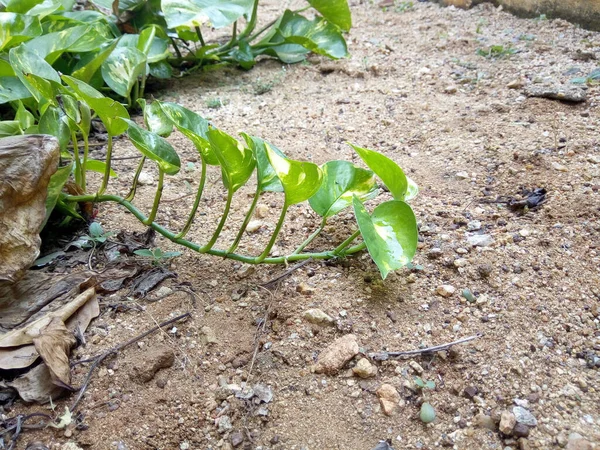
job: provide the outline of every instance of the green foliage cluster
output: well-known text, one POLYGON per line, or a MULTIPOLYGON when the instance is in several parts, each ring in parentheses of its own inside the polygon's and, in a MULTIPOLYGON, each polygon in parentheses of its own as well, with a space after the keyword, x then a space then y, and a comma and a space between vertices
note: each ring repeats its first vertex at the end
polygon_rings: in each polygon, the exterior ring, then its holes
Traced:
MULTIPOLYGON (((15 120, 0 122, 0 134, 41 133, 55 136, 60 144, 62 165, 51 179, 46 204, 48 216, 55 209, 69 216, 83 218, 78 205, 114 201, 130 211, 137 219, 172 241, 196 251, 251 263, 283 263, 307 259, 339 258, 367 248, 384 278, 392 271, 409 264, 417 248, 417 222, 408 201, 416 195, 417 187, 394 161, 374 151, 352 145, 368 170, 346 161, 330 161, 319 167, 314 163, 291 160, 273 144, 242 132, 240 140, 223 132, 196 113, 174 103, 155 101, 148 104, 141 98, 147 76, 170 75, 173 66, 190 63, 202 65, 234 62, 247 69, 253 66, 258 55, 270 55, 289 63, 303 60, 310 51, 338 59, 348 53, 341 32, 351 26, 346 0, 309 0, 310 5, 323 15, 310 20, 289 9, 276 22, 255 32, 258 0, 120 0, 93 0, 97 10, 71 11, 73 0, 0 0, 4 6, 0 16, 0 103, 8 103, 15 108, 15 120), (181 170, 181 159, 166 138, 176 130, 189 139, 198 151, 201 165, 198 186, 193 206, 182 229, 174 232, 157 223, 165 181, 181 170), (266 192, 280 192, 284 203, 277 223, 265 248, 257 255, 235 254, 261 195, 266 192), (219 170, 227 195, 223 212, 208 242, 199 245, 186 239, 196 217, 204 191, 208 170, 219 170), (294 252, 285 256, 270 256, 290 206, 307 201, 321 219, 321 224, 294 252), (123 197, 107 193, 110 179, 117 175, 112 167, 113 138, 125 134, 142 156, 128 194, 123 197), (358 229, 332 250, 309 253, 304 251, 326 226, 329 219, 347 208, 353 208, 358 229), (252 179, 256 180, 255 195, 237 234, 226 250, 214 248, 230 215, 234 194, 252 179), (133 204, 140 173, 149 162, 157 166, 159 177, 152 208, 146 215, 133 204), (100 120, 107 131, 107 149, 104 161, 89 159, 89 135, 93 118, 100 120), (213 27, 233 26, 232 38, 224 45, 206 45, 200 29, 208 24, 213 27), (394 198, 382 203, 369 212, 364 204, 379 194, 376 175, 394 198), (144 126, 132 121, 122 100, 132 107, 134 99, 143 110, 144 126), (87 179, 90 171, 102 173, 102 180, 96 192, 89 192, 87 179), (201 43, 183 55, 176 43, 195 41, 201 43), (64 186, 72 177, 77 195, 64 193, 64 186), (237 34, 237 23, 245 17, 246 28, 237 34), (120 34, 130 26, 135 34, 120 34), (352 246, 360 235, 364 242, 352 246), (170 54, 170 44, 177 55, 170 54)), ((108 235, 96 224, 90 228, 89 242, 102 243, 108 235)), ((146 256, 158 261, 173 256, 151 251, 146 256)))
POLYGON ((130 107, 143 95, 148 77, 163 79, 173 77, 174 70, 183 73, 203 67, 234 63, 246 70, 252 68, 260 55, 278 58, 285 63, 301 62, 311 52, 335 59, 347 56, 347 47, 342 33, 351 27, 350 11, 346 0, 308 0, 309 6, 296 11, 286 10, 283 15, 260 30, 256 30, 259 0, 90 0, 90 9, 73 11, 75 0, 0 0, 0 104, 12 102, 16 111, 22 103, 32 114, 25 123, 16 119, 13 124, 3 123, 4 135, 11 131, 26 131, 36 121, 36 108, 21 72, 41 76, 51 74, 53 69, 88 84, 97 89, 111 91, 113 97, 125 100, 130 107), (221 44, 205 42, 202 30, 232 26, 231 37, 221 44), (311 21, 300 13, 312 7, 318 13, 311 21))
MULTIPOLYGON (((392 271, 408 265, 417 250, 417 223, 413 211, 407 202, 416 196, 418 189, 397 164, 378 152, 351 145, 369 169, 359 167, 347 161, 330 161, 322 165, 290 159, 274 145, 258 137, 241 133, 241 141, 210 124, 207 120, 192 111, 177 104, 157 100, 150 104, 143 103, 145 128, 123 115, 120 122, 125 125, 128 138, 142 155, 129 195, 125 197, 104 194, 107 184, 102 184, 97 193, 74 196, 61 193, 63 203, 114 201, 125 207, 141 221, 172 241, 199 252, 225 257, 249 263, 283 263, 311 258, 318 259, 335 258, 356 253, 366 248, 379 268, 384 278, 392 271), (175 129, 190 140, 198 151, 201 166, 197 192, 192 208, 182 229, 177 232, 168 230, 157 223, 164 184, 169 177, 178 173, 181 168, 181 161, 176 151, 164 137, 169 136, 175 129), (266 246, 258 255, 244 255, 235 253, 242 239, 260 198, 266 192, 277 192, 283 194, 283 204, 279 218, 266 246), (213 168, 219 170, 227 195, 222 215, 208 241, 202 245, 186 240, 186 236, 193 225, 204 191, 208 173, 213 168), (306 201, 322 219, 317 229, 288 256, 269 257, 283 226, 289 207, 306 201), (325 228, 329 219, 349 207, 354 210, 358 229, 331 251, 311 252, 304 251, 325 228), (239 230, 227 249, 216 249, 215 245, 231 213, 232 201, 236 192, 249 183, 254 174, 256 183, 254 196, 239 230), (139 175, 147 162, 156 164, 159 175, 153 205, 146 216, 133 204, 139 175), (380 192, 376 175, 387 188, 393 198, 380 204, 369 214, 364 203, 377 197, 380 192), (363 239, 362 243, 350 246, 360 235, 363 239)), ((110 159, 106 157, 105 169, 110 169, 110 159)), ((108 182, 110 176, 106 172, 104 179, 108 182)), ((69 77, 63 76, 67 82, 73 82, 69 77)), ((98 115, 108 113, 99 109, 98 115)))

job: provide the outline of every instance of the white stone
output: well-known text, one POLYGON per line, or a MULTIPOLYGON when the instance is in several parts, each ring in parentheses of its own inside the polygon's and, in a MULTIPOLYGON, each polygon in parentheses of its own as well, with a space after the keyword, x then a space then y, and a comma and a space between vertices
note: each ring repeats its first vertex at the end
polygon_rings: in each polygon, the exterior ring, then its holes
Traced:
POLYGON ((442 285, 437 287, 436 292, 439 295, 445 297, 449 297, 453 295, 455 293, 456 289, 454 286, 450 285, 442 285))
POLYGON ((248 224, 246 228, 246 231, 250 233, 255 233, 263 226, 263 222, 260 220, 251 220, 248 224))
POLYGON ((153 175, 147 172, 143 171, 139 174, 138 180, 138 184, 141 185, 154 185, 155 181, 153 175))
POLYGON ((307 310, 303 314, 303 318, 307 321, 311 323, 318 324, 332 324, 336 321, 333 318, 321 310, 316 308, 307 310))

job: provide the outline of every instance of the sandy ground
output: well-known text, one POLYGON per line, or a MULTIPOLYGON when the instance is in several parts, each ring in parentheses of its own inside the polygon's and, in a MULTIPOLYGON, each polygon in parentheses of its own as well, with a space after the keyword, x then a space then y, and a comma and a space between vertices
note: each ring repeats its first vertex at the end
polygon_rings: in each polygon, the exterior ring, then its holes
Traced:
MULTIPOLYGON (((183 103, 229 133, 244 131, 268 139, 292 157, 321 163, 333 159, 357 160, 346 141, 377 150, 396 160, 421 187, 420 195, 412 202, 420 224, 420 247, 414 262, 423 270, 402 270, 382 282, 368 255, 359 255, 340 265, 312 262, 292 274, 271 292, 257 286, 285 271, 284 267, 260 266, 253 272, 235 262, 186 252, 170 264, 179 277, 164 284, 175 288, 184 282, 199 295, 195 307, 183 291, 154 302, 135 300, 144 310, 113 313, 107 309, 89 330, 88 345, 75 351, 83 359, 120 343, 169 318, 190 310, 192 318, 123 351, 99 370, 81 405, 86 430, 27 432, 19 445, 38 439, 58 449, 69 440, 89 449, 324 449, 371 450, 383 439, 397 449, 429 449, 441 446, 459 449, 550 448, 593 449, 600 443, 600 273, 600 179, 599 88, 589 87, 586 102, 575 104, 525 96, 524 89, 535 84, 564 83, 597 67, 596 55, 600 55, 600 35, 561 21, 519 19, 485 5, 466 11, 424 3, 382 10, 370 2, 353 3, 354 26, 348 38, 351 58, 335 63, 313 56, 307 63, 284 67, 275 61, 264 61, 249 73, 230 69, 182 79, 155 93, 156 98, 183 103), (362 356, 356 356, 335 376, 313 374, 311 368, 322 351, 341 336, 351 333, 357 337, 361 352, 419 349, 482 333, 483 337, 445 353, 405 360, 377 362, 378 375, 362 380, 350 371, 362 356), (536 210, 516 211, 499 201, 536 188, 547 189, 547 202, 536 210), (418 418, 421 396, 414 386, 414 377, 422 370, 421 378, 435 381, 437 387, 425 396, 438 413, 435 422, 425 426, 418 418), (145 383, 136 378, 136 368, 167 350, 175 350, 176 362, 145 383), (267 404, 235 397, 243 383, 263 385, 274 395, 267 404), (376 392, 383 383, 393 386, 399 394, 397 409, 389 416, 383 412, 376 392), (516 408, 530 412, 513 432, 499 433, 498 420, 516 408), (311 325, 302 314, 317 307, 335 319, 335 325, 311 325), (494 44, 517 52, 489 59, 476 53, 494 44), (489 235, 487 246, 471 246, 467 235, 489 235), (472 304, 460 295, 467 288, 478 300, 472 304), (267 83, 270 90, 260 96, 255 92, 267 83), (223 107, 208 108, 219 97, 223 107)), ((203 242, 210 233, 224 204, 219 173, 210 173, 208 194, 189 238, 203 242)), ((293 208, 277 247, 282 254, 298 245, 319 223, 306 204, 293 208)), ((268 239, 282 204, 280 196, 265 196, 261 230, 245 238, 241 250, 257 253, 268 239)), ((342 213, 311 247, 331 248, 356 227, 351 215, 342 213)), ((124 210, 103 205, 98 218, 107 230, 143 230, 124 210)), ((157 220, 175 230, 183 224, 193 196, 167 203, 157 220)), ((164 198, 175 199, 197 186, 198 168, 177 174, 165 187, 164 198)), ((254 188, 238 192, 220 247, 234 236, 254 188)), ((181 135, 171 137, 184 162, 198 163, 194 148, 181 135)), ((136 161, 121 161, 117 168, 122 175, 112 188, 125 193, 136 161)), ((150 207, 154 186, 143 186, 136 202, 143 208, 150 207)), ((117 157, 134 153, 123 141, 116 148, 117 157)), ((265 18, 288 4, 268 3, 265 18)), ((83 380, 88 367, 78 366, 74 380, 83 380)), ((176 250, 175 245, 159 240, 162 249, 176 250)))

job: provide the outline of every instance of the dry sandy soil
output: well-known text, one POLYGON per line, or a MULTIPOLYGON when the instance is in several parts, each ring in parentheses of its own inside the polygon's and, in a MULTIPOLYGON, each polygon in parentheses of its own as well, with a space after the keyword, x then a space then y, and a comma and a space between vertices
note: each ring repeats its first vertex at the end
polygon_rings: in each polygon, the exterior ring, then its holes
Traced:
MULTIPOLYGON (((285 271, 284 267, 260 266, 253 272, 238 263, 186 251, 169 266, 179 276, 163 284, 174 288, 186 282, 199 296, 194 307, 186 293, 178 291, 158 301, 135 300, 143 309, 115 313, 108 307, 88 330, 88 345, 77 350, 74 358, 87 358, 120 343, 173 316, 189 311, 193 317, 124 350, 96 373, 81 405, 85 426, 67 433, 49 430, 23 433, 19 446, 38 439, 55 449, 70 441, 89 449, 319 449, 372 450, 383 439, 397 449, 429 449, 442 446, 459 449, 593 449, 600 444, 600 178, 599 87, 589 87, 586 103, 569 103, 525 96, 524 88, 545 83, 565 83, 598 67, 600 35, 561 21, 519 19, 486 5, 467 11, 416 2, 412 8, 383 10, 370 2, 353 3, 354 26, 348 38, 351 58, 333 63, 317 56, 292 67, 265 60, 250 72, 227 69, 179 80, 153 94, 159 99, 183 103, 229 133, 244 131, 268 139, 292 157, 321 163, 333 159, 356 160, 346 141, 377 150, 396 160, 422 188, 413 205, 420 224, 420 245, 415 261, 423 270, 402 270, 382 282, 375 266, 365 253, 336 266, 314 261, 291 274, 272 292, 257 286, 285 271), (322 351, 348 332, 356 335, 361 352, 419 349, 482 333, 483 337, 438 355, 377 362, 378 375, 360 380, 350 370, 361 356, 354 358, 336 376, 318 375, 310 370, 322 351), (438 412, 435 422, 425 426, 418 417, 422 396, 414 392, 415 369, 437 385, 426 397, 438 412), (537 424, 503 436, 496 426, 501 415, 519 405, 532 414, 537 424), (536 210, 516 211, 499 201, 535 188, 547 189, 547 202, 536 210), (175 350, 176 362, 145 383, 136 378, 137 369, 166 348, 175 350), (398 389, 400 405, 391 416, 384 415, 376 391, 384 382, 398 389), (235 392, 244 383, 269 387, 274 397, 267 403, 236 398, 235 392), (334 325, 313 325, 303 318, 304 311, 317 307, 336 320, 334 325), (476 53, 495 44, 517 52, 491 59, 476 53), (466 239, 469 233, 490 235, 490 245, 473 247, 466 239), (441 285, 451 285, 456 291, 447 297, 436 293, 441 285), (460 294, 469 288, 478 300, 472 304, 460 294), (216 98, 223 100, 220 109, 207 107, 216 98), (268 91, 259 96, 255 91, 266 83, 268 91)), ((281 255, 292 250, 317 226, 318 220, 305 204, 293 208, 277 248, 281 255)), ((209 192, 189 238, 205 242, 224 203, 217 171, 209 178, 209 192)), ((244 239, 242 250, 255 253, 266 242, 278 216, 281 198, 266 196, 262 229, 244 239)), ((98 218, 107 230, 144 230, 124 210, 103 204, 98 218)), ((330 248, 356 227, 351 215, 342 214, 311 247, 330 248)), ((167 203, 157 220, 175 230, 182 226, 194 197, 167 203)), ((198 168, 170 179, 163 196, 176 199, 197 183, 198 168)), ((236 194, 234 220, 229 222, 219 246, 234 237, 253 188, 236 194)), ((121 161, 116 168, 122 175, 112 188, 125 193, 136 161, 121 161)), ((185 164, 197 161, 195 150, 181 135, 171 137, 185 164)), ((148 209, 155 186, 142 186, 137 204, 148 209)), ((266 2, 263 21, 285 8, 288 2, 266 2)), ((116 146, 117 157, 134 153, 123 140, 116 146)), ((89 367, 76 367, 74 385, 82 380, 89 367)), ((8 414, 39 409, 15 405, 8 414)), ((161 249, 178 250, 169 241, 158 240, 161 249)), ((102 302, 128 301, 117 296, 102 302)), ((56 403, 59 411, 72 399, 56 403)))

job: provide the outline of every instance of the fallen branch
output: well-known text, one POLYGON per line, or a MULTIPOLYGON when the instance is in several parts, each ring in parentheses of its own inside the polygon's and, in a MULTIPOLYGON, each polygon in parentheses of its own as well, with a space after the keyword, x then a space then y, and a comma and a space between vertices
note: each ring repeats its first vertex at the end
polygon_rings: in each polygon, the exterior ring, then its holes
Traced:
POLYGON ((465 343, 479 338, 483 336, 482 332, 469 337, 460 339, 456 341, 427 348, 407 351, 387 352, 387 351, 368 353, 369 357, 375 360, 383 361, 392 358, 402 358, 411 357, 417 355, 422 355, 429 354, 450 349, 452 346, 465 343))
POLYGON ((140 335, 137 336, 122 344, 116 346, 97 356, 84 361, 80 361, 79 363, 90 362, 94 361, 85 379, 83 384, 79 390, 78 395, 70 408, 72 414, 81 400, 90 382, 93 372, 107 357, 117 353, 130 345, 135 343, 158 330, 188 317, 190 317, 190 313, 188 312, 171 319, 163 322, 140 335))

